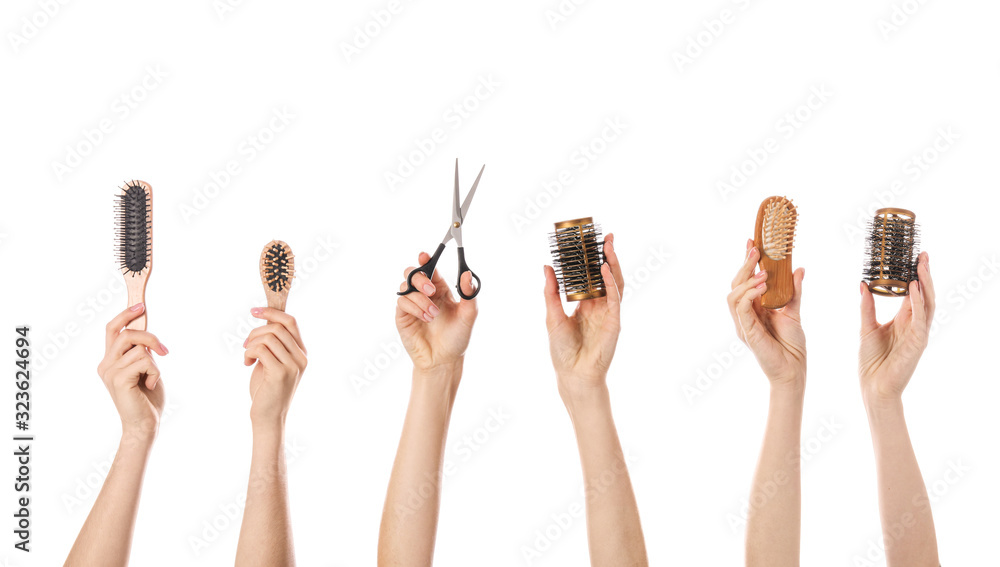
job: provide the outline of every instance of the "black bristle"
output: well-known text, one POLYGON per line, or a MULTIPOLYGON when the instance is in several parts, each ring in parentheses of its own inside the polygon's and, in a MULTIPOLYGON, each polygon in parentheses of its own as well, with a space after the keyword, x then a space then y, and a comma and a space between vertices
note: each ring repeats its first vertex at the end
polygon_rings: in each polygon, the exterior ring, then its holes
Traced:
POLYGON ((278 292, 282 291, 288 287, 293 268, 291 264, 291 260, 287 251, 281 244, 272 244, 265 254, 264 271, 265 278, 268 286, 273 292, 278 292))
POLYGON ((893 290, 877 285, 873 292, 885 295, 906 295, 906 284, 918 279, 917 268, 919 249, 919 228, 912 213, 900 211, 878 214, 868 223, 865 249, 866 257, 863 268, 863 280, 870 283, 879 280, 903 283, 902 290, 893 290))
POLYGON ((148 266, 151 251, 150 224, 148 215, 151 205, 149 196, 144 187, 136 181, 128 182, 117 197, 115 205, 117 227, 116 231, 117 249, 117 258, 123 272, 135 275, 140 272, 148 266))

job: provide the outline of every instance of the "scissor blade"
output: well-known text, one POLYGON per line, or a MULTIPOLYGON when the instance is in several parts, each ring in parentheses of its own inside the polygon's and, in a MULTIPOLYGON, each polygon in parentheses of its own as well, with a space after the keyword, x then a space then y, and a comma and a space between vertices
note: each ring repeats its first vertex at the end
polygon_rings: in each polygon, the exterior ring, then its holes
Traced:
POLYGON ((466 197, 461 207, 460 213, 463 220, 465 219, 479 183, 481 177, 485 168, 485 163, 481 169, 472 187, 466 197))
POLYGON ((458 160, 456 157, 455 170, 455 177, 453 199, 453 222, 462 223, 462 213, 459 207, 460 198, 459 197, 459 177, 458 160))

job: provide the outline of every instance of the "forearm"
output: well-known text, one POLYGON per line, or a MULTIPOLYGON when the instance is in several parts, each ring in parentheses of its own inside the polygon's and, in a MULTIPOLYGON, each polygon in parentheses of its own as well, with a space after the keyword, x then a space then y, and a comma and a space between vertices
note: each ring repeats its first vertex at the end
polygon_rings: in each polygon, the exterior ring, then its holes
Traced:
POLYGON ((284 454, 284 425, 254 426, 252 456, 246 503, 235 562, 238 567, 283 565, 292 567, 295 563, 294 550, 288 502, 286 465, 284 454))
POLYGON ((586 498, 588 536, 591 564, 595 566, 647 566, 648 560, 638 510, 625 459, 614 422, 607 387, 602 387, 570 399, 566 403, 575 431, 583 470, 586 498))
POLYGON ((761 450, 749 498, 746 549, 746 564, 750 567, 763 566, 772 567, 799 566, 801 507, 800 461, 801 426, 804 400, 804 379, 795 385, 771 385, 768 418, 761 450))
POLYGON ((876 461, 880 513, 888 567, 938 567, 939 563, 934 525, 929 500, 908 433, 901 400, 897 398, 892 400, 866 400, 866 404, 876 461))
POLYGON ((428 566, 432 564, 438 517, 444 450, 450 416, 463 366, 459 363, 452 367, 427 372, 415 370, 409 404, 387 492, 379 534, 378 566, 428 566))
POLYGON ((103 486, 65 562, 66 567, 101 565, 107 567, 128 566, 133 534, 145 471, 153 442, 151 435, 123 433, 120 445, 103 486))

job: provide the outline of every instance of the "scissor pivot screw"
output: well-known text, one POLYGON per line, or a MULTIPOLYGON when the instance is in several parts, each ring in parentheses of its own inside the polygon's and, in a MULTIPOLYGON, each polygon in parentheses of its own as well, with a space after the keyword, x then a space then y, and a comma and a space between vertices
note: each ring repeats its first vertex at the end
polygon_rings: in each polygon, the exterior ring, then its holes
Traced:
POLYGON ((456 221, 456 222, 453 223, 454 228, 456 228, 460 227, 460 223, 456 221))

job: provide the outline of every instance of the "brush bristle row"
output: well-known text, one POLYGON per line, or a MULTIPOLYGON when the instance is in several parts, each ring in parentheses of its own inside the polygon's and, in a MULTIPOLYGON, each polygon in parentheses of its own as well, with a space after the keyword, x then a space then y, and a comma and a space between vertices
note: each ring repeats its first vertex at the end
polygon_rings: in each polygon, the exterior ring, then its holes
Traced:
POLYGON ((762 229, 763 251, 771 260, 781 260, 791 254, 793 248, 797 218, 797 210, 792 201, 785 198, 774 198, 765 207, 762 229))
POLYGON ((264 255, 262 268, 263 276, 267 286, 274 292, 280 292, 289 288, 291 280, 294 276, 294 258, 287 246, 277 243, 272 243, 267 249, 264 255))
POLYGON ((549 236, 550 250, 553 257, 553 267, 562 292, 572 301, 596 297, 605 296, 605 286, 601 273, 601 267, 604 261, 603 252, 603 243, 600 226, 589 221, 578 225, 558 227, 549 236))
POLYGON ((908 295, 907 285, 911 282, 917 280, 917 262, 919 251, 919 228, 912 213, 901 209, 877 211, 875 217, 868 223, 865 249, 866 257, 863 269, 863 279, 868 282, 873 292, 883 295, 897 296, 908 295))
POLYGON ((121 188, 121 193, 117 196, 115 206, 116 228, 116 247, 117 259, 123 272, 134 276, 148 267, 151 254, 151 221, 150 217, 151 203, 149 193, 139 182, 131 181, 121 188))

